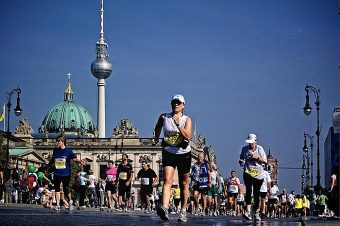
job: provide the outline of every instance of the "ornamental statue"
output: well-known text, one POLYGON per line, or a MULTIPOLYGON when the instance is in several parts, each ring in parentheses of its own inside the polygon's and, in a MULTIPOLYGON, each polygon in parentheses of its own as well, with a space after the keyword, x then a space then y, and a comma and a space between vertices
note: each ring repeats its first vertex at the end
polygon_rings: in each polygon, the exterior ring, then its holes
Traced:
POLYGON ((118 125, 113 130, 112 137, 121 137, 119 136, 128 137, 138 137, 138 132, 137 128, 134 128, 131 122, 127 119, 122 119, 118 125))
POLYGON ((27 118, 23 118, 23 120, 20 120, 18 125, 16 127, 15 131, 15 135, 31 135, 33 132, 33 130, 28 121, 27 118))

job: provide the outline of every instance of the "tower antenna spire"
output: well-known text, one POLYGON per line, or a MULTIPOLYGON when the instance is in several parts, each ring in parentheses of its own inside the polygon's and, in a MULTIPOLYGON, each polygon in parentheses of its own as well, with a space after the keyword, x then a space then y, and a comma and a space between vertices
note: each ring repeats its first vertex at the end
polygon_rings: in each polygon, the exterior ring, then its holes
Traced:
POLYGON ((104 9, 103 0, 101 0, 101 12, 100 21, 101 19, 100 24, 100 40, 104 40, 102 41, 105 42, 104 39, 104 9))

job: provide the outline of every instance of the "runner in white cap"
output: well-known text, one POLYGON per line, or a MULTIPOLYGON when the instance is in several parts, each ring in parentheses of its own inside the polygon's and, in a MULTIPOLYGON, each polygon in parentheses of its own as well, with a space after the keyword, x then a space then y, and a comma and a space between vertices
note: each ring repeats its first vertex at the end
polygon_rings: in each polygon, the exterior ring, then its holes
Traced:
POLYGON ((255 220, 261 220, 259 210, 259 205, 260 189, 263 182, 264 175, 264 169, 262 165, 267 163, 267 160, 265 152, 262 146, 257 145, 257 136, 254 134, 249 134, 245 142, 249 144, 243 147, 241 152, 240 157, 239 163, 244 167, 243 177, 246 188, 246 195, 245 199, 247 207, 245 214, 243 216, 245 219, 250 220, 252 219, 251 212, 251 198, 252 191, 254 198, 254 205, 253 209, 255 212, 255 220))
POLYGON ((186 102, 183 96, 177 93, 171 100, 172 112, 161 114, 155 127, 155 137, 153 141, 153 145, 158 143, 162 127, 164 136, 162 144, 163 149, 162 152, 162 162, 164 169, 164 181, 162 201, 162 206, 158 207, 157 213, 162 220, 169 220, 168 212, 169 202, 171 194, 171 189, 176 167, 178 170, 179 183, 181 194, 181 210, 178 221, 183 222, 187 221, 186 211, 189 194, 189 174, 191 166, 191 149, 189 142, 192 132, 192 123, 190 117, 184 114, 184 110, 186 102))

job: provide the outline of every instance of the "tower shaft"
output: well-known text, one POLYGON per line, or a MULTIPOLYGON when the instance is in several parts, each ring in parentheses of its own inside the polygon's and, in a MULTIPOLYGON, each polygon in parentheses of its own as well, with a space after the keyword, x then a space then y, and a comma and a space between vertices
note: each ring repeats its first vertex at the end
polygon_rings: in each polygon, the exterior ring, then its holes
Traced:
POLYGON ((103 79, 98 79, 98 84, 97 82, 98 90, 98 115, 97 119, 98 131, 98 137, 101 138, 105 138, 105 80, 103 79))

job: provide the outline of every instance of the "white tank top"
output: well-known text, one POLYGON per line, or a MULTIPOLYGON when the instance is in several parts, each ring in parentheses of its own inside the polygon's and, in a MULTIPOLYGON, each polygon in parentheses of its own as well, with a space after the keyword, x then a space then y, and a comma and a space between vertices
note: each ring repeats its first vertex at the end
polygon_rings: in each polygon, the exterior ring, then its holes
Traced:
POLYGON ((216 179, 217 175, 217 171, 213 170, 215 171, 210 172, 211 178, 211 184, 213 185, 217 185, 217 180, 216 179))
MULTIPOLYGON (((162 148, 167 151, 173 154, 181 154, 188 153, 191 149, 190 145, 186 146, 188 147, 184 149, 178 146, 183 141, 184 137, 183 136, 180 132, 173 119, 172 118, 172 114, 170 113, 166 113, 164 119, 163 125, 163 129, 164 141, 166 145, 162 148)), ((184 127, 186 122, 187 117, 186 115, 182 115, 182 116, 179 123, 180 126, 184 127)))

